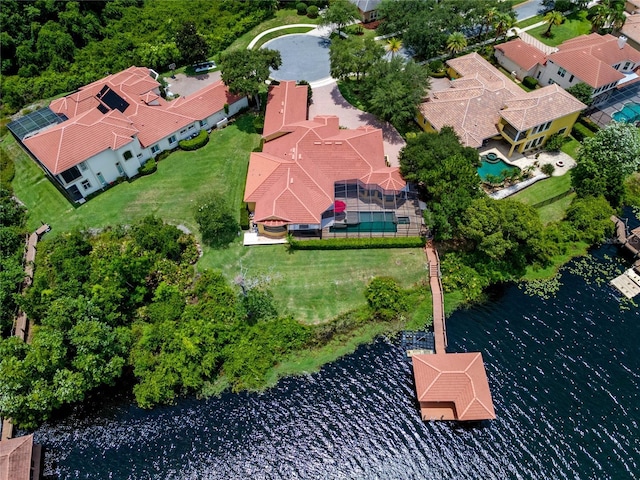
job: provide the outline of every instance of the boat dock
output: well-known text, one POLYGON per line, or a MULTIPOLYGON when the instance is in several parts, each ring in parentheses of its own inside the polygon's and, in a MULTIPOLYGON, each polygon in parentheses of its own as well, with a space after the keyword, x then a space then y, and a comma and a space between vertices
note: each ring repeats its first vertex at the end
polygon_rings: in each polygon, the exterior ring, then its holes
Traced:
POLYGON ((429 267, 429 276, 433 305, 433 333, 430 339, 426 331, 422 337, 415 337, 422 332, 403 332, 403 346, 411 345, 412 349, 406 351, 412 360, 417 398, 420 404, 421 418, 425 421, 450 420, 461 421, 478 421, 496 418, 485 369, 481 353, 477 352, 467 353, 446 353, 447 341, 444 302, 439 256, 433 244, 429 242, 424 248, 429 267))
POLYGON ((610 284, 620 291, 626 298, 632 298, 640 294, 640 227, 634 229, 629 232, 626 223, 621 219, 613 215, 610 219, 614 222, 616 230, 615 235, 615 241, 634 256, 635 260, 633 267, 629 269, 619 276, 610 281, 610 284))
MULTIPOLYGON (((24 261, 25 275, 21 290, 22 292, 33 283, 34 263, 36 255, 36 247, 38 242, 44 234, 50 231, 50 225, 44 224, 33 233, 27 236, 23 261, 24 261)), ((27 342, 31 342, 32 323, 29 321, 25 312, 20 309, 15 317, 12 331, 13 335, 27 342)), ((14 428, 11 419, 5 418, 2 421, 2 429, 0 435, 0 441, 8 440, 12 438, 14 428)))

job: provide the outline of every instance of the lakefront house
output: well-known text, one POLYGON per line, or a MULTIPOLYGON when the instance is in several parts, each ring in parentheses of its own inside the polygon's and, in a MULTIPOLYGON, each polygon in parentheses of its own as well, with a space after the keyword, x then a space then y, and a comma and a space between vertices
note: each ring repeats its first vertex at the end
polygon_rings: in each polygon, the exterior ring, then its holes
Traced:
POLYGON ((451 126, 465 146, 479 148, 489 139, 501 139, 510 144, 509 157, 515 151, 522 153, 542 146, 550 136, 556 134, 568 136, 580 113, 586 106, 557 85, 550 85, 530 92, 526 92, 476 52, 447 61, 448 73, 451 80, 431 90, 426 101, 420 105, 416 121, 427 132, 439 131, 443 126, 451 126))
POLYGON ((46 116, 51 119, 33 127, 17 128, 10 124, 9 128, 50 177, 74 202, 83 203, 87 197, 121 178, 133 178, 145 162, 164 151, 177 148, 180 140, 189 138, 200 131, 214 129, 219 122, 248 106, 247 98, 232 95, 221 81, 205 87, 191 95, 168 101, 161 96, 160 85, 147 68, 133 66, 123 71, 106 77, 83 87, 71 94, 53 101, 40 117, 46 116))

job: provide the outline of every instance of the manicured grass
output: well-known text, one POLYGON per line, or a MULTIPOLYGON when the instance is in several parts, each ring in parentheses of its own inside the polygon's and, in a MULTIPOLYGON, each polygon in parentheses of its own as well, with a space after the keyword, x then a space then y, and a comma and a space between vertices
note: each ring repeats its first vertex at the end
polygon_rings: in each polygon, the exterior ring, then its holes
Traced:
POLYGON ((286 35, 306 33, 313 29, 313 27, 294 27, 286 29, 276 31, 268 34, 263 37, 255 44, 254 49, 260 48, 263 45, 269 41, 275 38, 286 35))
POLYGON ((564 143, 561 148, 561 151, 571 156, 572 158, 577 159, 578 154, 578 150, 580 146, 580 142, 573 138, 574 137, 568 136, 569 140, 564 143))
POLYGON ((541 219, 545 225, 552 222, 559 221, 563 219, 568 208, 577 194, 572 193, 550 204, 537 208, 541 219))
POLYGON ((68 202, 44 175, 42 171, 20 148, 10 136, 6 136, 3 145, 15 159, 16 175, 13 184, 16 196, 25 203, 29 211, 28 226, 32 229, 37 227, 41 221, 49 223, 55 231, 68 231, 74 228, 97 228, 120 223, 127 224, 151 214, 156 215, 173 224, 184 224, 197 234, 197 227, 193 219, 192 206, 197 198, 213 189, 226 195, 238 216, 250 151, 259 145, 259 136, 253 132, 253 116, 245 115, 223 130, 212 132, 210 143, 201 149, 191 152, 177 151, 159 163, 157 173, 114 186, 86 203, 77 207, 68 202))
MULTIPOLYGON (((370 38, 374 38, 378 35, 375 29, 369 29, 362 27, 361 28, 362 33, 360 35, 359 24, 354 25, 350 25, 342 30, 349 35, 358 36, 362 37, 363 39, 370 38)), ((386 40, 383 40, 384 44, 386 45, 386 40)))
POLYGON ((217 250, 206 249, 198 265, 203 268, 212 268, 220 270, 231 280, 242 271, 247 278, 260 280, 271 290, 277 302, 294 314, 296 319, 309 323, 326 321, 344 312, 365 304, 364 290, 368 282, 376 276, 389 275, 398 279, 403 286, 408 287, 426 278, 426 259, 421 249, 379 249, 323 251, 301 251, 289 252, 285 245, 242 247, 239 241, 227 249, 217 250))
POLYGON ((583 10, 571 14, 567 16, 565 22, 561 25, 552 27, 550 37, 545 36, 544 33, 549 26, 543 25, 526 32, 550 46, 557 46, 565 41, 591 32, 591 24, 586 18, 587 12, 583 10))
POLYGON ((525 28, 540 22, 541 21, 543 21, 543 15, 537 15, 527 19, 517 22, 515 26, 519 28, 525 28))
POLYGON ((571 189, 571 179, 569 173, 561 176, 553 177, 543 180, 537 182, 523 190, 513 195, 509 198, 520 201, 529 205, 534 205, 547 199, 563 193, 571 189))
POLYGON ((317 24, 321 21, 320 17, 313 19, 303 15, 298 15, 295 9, 283 9, 277 11, 275 17, 262 23, 237 39, 228 47, 227 51, 246 49, 253 38, 254 38, 261 33, 269 29, 284 25, 295 24, 317 24))

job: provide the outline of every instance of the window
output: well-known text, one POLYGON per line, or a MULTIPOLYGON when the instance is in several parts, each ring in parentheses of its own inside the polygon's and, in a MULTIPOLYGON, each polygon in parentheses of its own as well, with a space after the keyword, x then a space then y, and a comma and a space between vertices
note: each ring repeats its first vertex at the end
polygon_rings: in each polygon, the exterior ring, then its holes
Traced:
POLYGON ((123 157, 125 161, 130 159, 134 156, 133 155, 131 151, 126 151, 123 153, 123 157))
POLYGON ((544 139, 546 137, 539 137, 526 143, 524 150, 528 150, 532 148, 534 148, 540 145, 544 139))
POLYGON ((181 135, 187 132, 187 131, 186 127, 184 130, 183 128, 180 132, 181 135))
POLYGON ((631 64, 631 62, 626 62, 624 66, 623 70, 628 70, 631 64))
POLYGON ((537 74, 536 79, 539 79, 541 75, 541 74, 540 70, 537 74))
POLYGON ((616 70, 618 70, 620 66, 620 65, 621 64, 617 64, 612 67, 616 70))
POLYGON ((574 75, 572 74, 569 79, 569 83, 573 82, 574 78, 574 75))
POLYGON ((86 171, 87 169, 87 167, 85 163, 86 162, 82 162, 78 165, 81 171, 86 171))
POLYGON ((116 162, 116 167, 120 176, 124 176, 125 174, 124 170, 119 162, 116 162))
POLYGON ((208 126, 208 122, 207 119, 203 119, 205 120, 200 121, 200 127, 206 127, 208 126))
POLYGON ((537 126, 532 129, 531 134, 534 135, 547 130, 549 129, 552 123, 552 121, 550 121, 543 124, 537 126))
POLYGON ((170 136, 168 140, 170 145, 171 144, 172 144, 176 142, 176 135, 171 135, 173 136, 170 136))
POLYGON ((188 129, 189 130, 193 130, 195 128, 195 124, 194 126, 193 124, 189 126, 188 129))
POLYGON ((82 176, 79 170, 76 166, 64 171, 60 174, 64 181, 67 184, 76 180, 82 176))
POLYGON ((84 190, 87 190, 91 188, 91 185, 89 181, 89 180, 84 179, 81 183, 81 184, 84 190))
POLYGON ((548 82, 549 85, 555 84, 556 83, 553 79, 549 79, 548 82))
POLYGON ((561 77, 564 77, 566 73, 566 70, 564 68, 560 67, 558 71, 558 75, 561 77))
POLYGON ((159 147, 158 145, 153 145, 151 148, 151 153, 154 154, 158 152, 160 148, 159 147))

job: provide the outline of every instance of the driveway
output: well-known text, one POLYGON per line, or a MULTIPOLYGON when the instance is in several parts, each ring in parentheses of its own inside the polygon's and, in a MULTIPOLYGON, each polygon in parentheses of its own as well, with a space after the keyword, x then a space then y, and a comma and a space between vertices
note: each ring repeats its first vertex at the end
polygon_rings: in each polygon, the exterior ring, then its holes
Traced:
POLYGON ((182 96, 188 96, 205 87, 221 79, 221 71, 216 71, 196 76, 188 76, 184 74, 176 74, 175 78, 165 77, 168 82, 169 82, 167 90, 172 93, 182 96))
POLYGON ((380 122, 374 115, 362 111, 349 104, 340 93, 336 83, 334 82, 328 85, 318 86, 313 88, 313 102, 309 109, 309 118, 311 119, 316 116, 321 115, 334 115, 339 117, 341 126, 347 127, 353 129, 363 126, 371 126, 382 129, 383 133, 384 147, 385 154, 387 155, 391 166, 399 166, 398 156, 400 151, 406 143, 397 131, 391 124, 384 122, 380 122))

